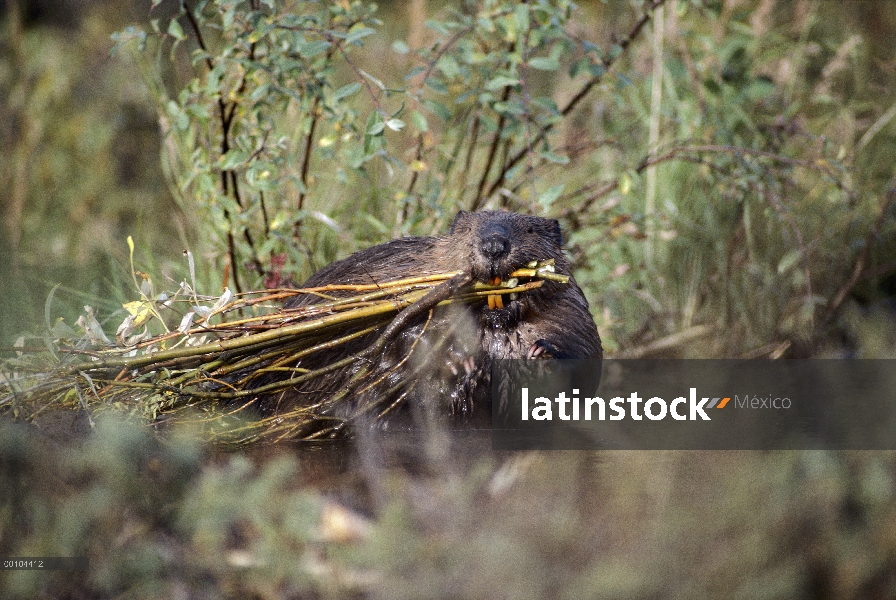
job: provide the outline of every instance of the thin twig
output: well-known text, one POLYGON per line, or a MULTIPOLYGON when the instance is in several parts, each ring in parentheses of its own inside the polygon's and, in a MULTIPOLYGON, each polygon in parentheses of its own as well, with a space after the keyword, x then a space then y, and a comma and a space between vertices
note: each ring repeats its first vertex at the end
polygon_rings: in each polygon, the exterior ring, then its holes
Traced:
MULTIPOLYGON (((419 164, 414 166, 409 184, 405 192, 405 200, 400 212, 400 221, 399 225, 401 225, 407 220, 408 214, 408 204, 407 199, 411 197, 415 186, 419 178, 419 164)), ((422 133, 417 136, 415 159, 416 164, 422 162, 423 155, 424 137, 422 133)))
MULTIPOLYGON (((489 173, 492 168, 501 138, 501 134, 507 117, 502 113, 499 118, 498 124, 488 151, 485 165, 479 183, 477 187, 477 191, 469 208, 470 211, 477 211, 484 203, 483 192, 487 183, 489 173)), ((509 98, 511 87, 506 86, 502 95, 501 102, 506 102, 509 98)), ((494 190, 493 188, 486 197, 490 197, 494 190)))
POLYGON ((310 111, 311 122, 306 140, 300 175, 300 180, 303 188, 299 190, 297 206, 297 211, 302 211, 304 207, 304 201, 307 193, 309 172, 310 168, 310 160, 313 147, 313 142, 318 118, 317 111, 320 100, 320 95, 315 95, 310 111))

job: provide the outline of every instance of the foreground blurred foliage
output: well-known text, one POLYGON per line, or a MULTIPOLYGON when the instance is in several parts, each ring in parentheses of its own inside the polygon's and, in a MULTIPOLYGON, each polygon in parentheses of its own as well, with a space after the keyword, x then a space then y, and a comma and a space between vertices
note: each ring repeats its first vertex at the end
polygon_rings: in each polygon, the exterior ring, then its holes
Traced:
POLYGON ((494 456, 487 441, 433 439, 421 446, 358 441, 361 460, 346 446, 283 448, 262 458, 248 454, 205 456, 186 435, 164 443, 134 423, 106 418, 75 452, 21 427, 0 426, 0 554, 7 556, 90 556, 89 572, 2 571, 0 579, 5 598, 392 598, 892 598, 896 592, 896 457, 893 453, 761 452, 554 452, 494 456), (414 455, 414 476, 394 466, 400 455, 414 455), (345 489, 367 490, 346 499, 345 489))

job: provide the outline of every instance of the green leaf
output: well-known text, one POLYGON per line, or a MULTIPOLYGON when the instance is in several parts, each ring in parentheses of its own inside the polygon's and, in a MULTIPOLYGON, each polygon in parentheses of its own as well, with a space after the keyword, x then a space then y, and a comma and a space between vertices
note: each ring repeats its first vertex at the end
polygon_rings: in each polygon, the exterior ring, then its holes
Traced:
POLYGON ((513 86, 520 84, 520 80, 517 78, 513 78, 502 75, 499 75, 489 81, 485 88, 491 91, 495 91, 504 87, 513 86))
POLYGON ((401 131, 405 127, 405 123, 401 120, 396 118, 392 118, 385 122, 385 125, 390 129, 394 131, 401 131))
POLYGON ((425 80, 425 85, 431 89, 435 92, 439 94, 447 94, 449 90, 445 84, 440 80, 434 77, 430 77, 425 80))
POLYGON ((784 274, 792 268, 800 259, 802 255, 800 249, 794 249, 787 252, 780 261, 777 267, 778 274, 784 274))
POLYGON ((297 50, 300 55, 305 58, 311 58, 325 52, 331 45, 330 41, 322 40, 316 40, 310 42, 299 44, 297 50))
POLYGON ((270 164, 256 163, 246 170, 246 176, 247 182, 256 189, 265 190, 274 190, 278 187, 278 183, 277 173, 270 164))
POLYGON ((570 67, 569 72, 570 77, 574 78, 583 73, 588 72, 591 62, 588 57, 583 57, 577 61, 570 67))
POLYGON ((496 102, 493 107, 496 112, 514 115, 522 115, 526 113, 523 106, 516 102, 507 102, 496 102))
POLYGON ((559 184, 550 187, 538 196, 538 203, 547 210, 564 190, 566 184, 559 184))
POLYGON ((521 3, 516 5, 514 12, 514 16, 516 21, 516 25, 519 31, 524 32, 529 29, 529 9, 528 5, 524 3, 521 3))
POLYGON ((443 104, 437 101, 429 99, 423 100, 423 105, 444 121, 450 121, 452 115, 448 108, 443 104))
POLYGON ((439 68, 446 77, 453 78, 460 75, 460 67, 456 60, 450 55, 444 54, 439 60, 437 64, 439 68))
POLYGON ((498 129, 498 125, 496 120, 485 114, 481 114, 479 118, 481 125, 486 132, 491 133, 495 133, 498 129))
POLYGON ((186 112, 197 120, 202 122, 206 124, 211 116, 206 106, 199 104, 191 104, 186 107, 186 112))
POLYGON ((369 119, 368 118, 367 129, 364 135, 371 136, 377 136, 382 134, 385 128, 385 124, 381 116, 377 113, 372 113, 369 119))
POLYGON ((386 88, 382 81, 369 73, 363 70, 359 70, 361 74, 376 85, 380 89, 385 91, 386 88))
POLYGON ((618 185, 620 192, 623 196, 628 195, 632 188, 633 183, 632 178, 629 172, 625 172, 620 176, 618 181, 619 185, 618 185))
POLYGON ((411 118, 414 125, 420 132, 425 132, 429 131, 427 119, 418 111, 413 111, 411 118))
POLYGON ((491 18, 483 17, 477 18, 477 23, 478 27, 484 31, 489 33, 493 33, 496 29, 495 24, 495 20, 491 18))
POLYGON ((419 66, 412 69, 405 75, 404 80, 407 81, 426 70, 426 68, 422 66, 419 66))
POLYGON ((177 116, 176 122, 175 123, 177 128, 182 131, 188 129, 190 123, 188 114, 184 111, 180 111, 177 116))
POLYGON ((241 166, 247 161, 249 154, 243 150, 235 149, 229 151, 219 159, 219 168, 223 170, 231 170, 236 167, 241 166))
POLYGON ((561 116, 559 108, 556 103, 552 98, 539 96, 539 97, 532 98, 531 102, 535 105, 543 108, 547 111, 552 115, 560 117, 561 116))
POLYGON ((375 151, 382 147, 385 139, 380 135, 364 135, 364 150, 365 156, 363 156, 358 166, 369 160, 373 157, 375 151))
POLYGON ((404 41, 400 40, 396 40, 392 45, 393 50, 398 53, 403 55, 407 54, 410 50, 408 46, 404 41))
POLYGON ((263 98, 267 96, 270 90, 270 83, 264 83, 253 90, 249 97, 252 102, 257 102, 263 98))
POLYGON ((361 39, 377 32, 375 31, 377 30, 367 27, 362 26, 349 32, 345 39, 347 44, 353 44, 361 39))
POLYGON ((540 156, 544 158, 550 162, 558 164, 565 165, 569 163, 569 159, 567 156, 554 153, 553 151, 548 150, 544 150, 539 153, 540 156))
POLYGON ((181 41, 185 39, 185 35, 177 19, 172 19, 169 23, 167 33, 175 38, 176 40, 181 41))
POLYGON ((751 82, 747 89, 747 95, 752 101, 761 100, 766 98, 773 94, 776 88, 773 82, 765 78, 761 77, 751 82))
POLYGON ((602 63, 592 63, 589 67, 589 71, 593 77, 602 77, 606 73, 606 69, 602 63))
POLYGON ((333 95, 333 100, 338 101, 351 95, 359 91, 362 86, 360 82, 353 82, 342 87, 335 91, 333 95))
MULTIPOLYGON (((454 104, 458 105, 462 104, 466 102, 470 99, 476 96, 478 90, 471 89, 455 97, 454 104)), ((483 96, 486 99, 481 103, 488 103, 494 101, 494 96, 488 93, 484 93, 483 96)))
POLYGON ((559 69, 559 63, 557 59, 546 57, 537 57, 529 60, 528 65, 533 68, 540 70, 551 71, 555 71, 559 69))

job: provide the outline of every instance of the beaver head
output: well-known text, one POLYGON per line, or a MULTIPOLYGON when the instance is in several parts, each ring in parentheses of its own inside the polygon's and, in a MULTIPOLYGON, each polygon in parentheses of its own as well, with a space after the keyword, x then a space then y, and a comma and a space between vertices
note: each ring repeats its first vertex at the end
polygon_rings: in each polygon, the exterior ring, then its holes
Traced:
POLYGON ((553 259, 566 263, 561 251, 562 237, 559 223, 555 220, 509 212, 493 211, 470 212, 459 211, 446 238, 444 251, 457 266, 467 266, 474 280, 484 283, 491 283, 496 277, 506 281, 514 270, 524 267, 533 260, 553 259))

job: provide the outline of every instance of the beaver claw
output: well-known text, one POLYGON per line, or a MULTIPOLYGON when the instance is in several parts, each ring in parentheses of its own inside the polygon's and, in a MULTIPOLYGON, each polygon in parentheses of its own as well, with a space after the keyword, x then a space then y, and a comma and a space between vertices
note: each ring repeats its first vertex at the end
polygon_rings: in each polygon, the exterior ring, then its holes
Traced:
POLYGON ((540 339, 532 344, 527 353, 527 359, 545 358, 562 359, 581 359, 582 357, 559 349, 545 339, 540 339))
POLYGON ((543 339, 539 339, 530 347, 527 353, 527 359, 546 358, 562 359, 565 358, 572 358, 572 356, 560 350, 549 342, 543 339))

